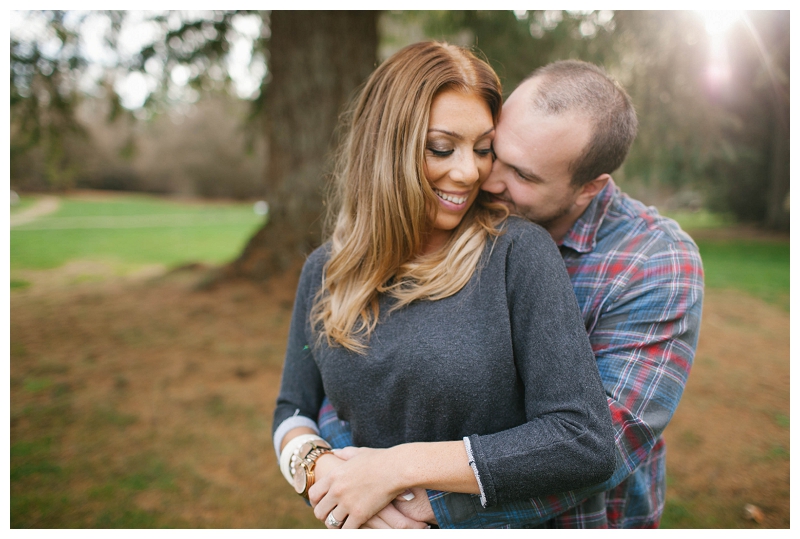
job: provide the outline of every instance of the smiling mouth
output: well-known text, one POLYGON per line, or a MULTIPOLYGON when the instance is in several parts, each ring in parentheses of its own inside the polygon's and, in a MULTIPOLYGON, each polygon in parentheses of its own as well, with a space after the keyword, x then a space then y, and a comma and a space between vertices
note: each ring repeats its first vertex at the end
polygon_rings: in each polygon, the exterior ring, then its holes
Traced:
POLYGON ((432 189, 438 197, 444 200, 452 203, 458 205, 464 204, 468 200, 468 196, 459 197, 445 193, 435 188, 432 189))

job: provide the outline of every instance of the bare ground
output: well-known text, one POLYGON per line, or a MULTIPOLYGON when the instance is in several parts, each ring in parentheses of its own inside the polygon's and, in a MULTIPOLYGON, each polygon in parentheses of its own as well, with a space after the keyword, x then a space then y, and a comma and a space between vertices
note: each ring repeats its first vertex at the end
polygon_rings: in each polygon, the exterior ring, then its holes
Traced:
MULTIPOLYGON (((321 527, 279 474, 271 444, 270 429, 297 276, 296 270, 262 287, 247 283, 232 283, 212 291, 192 291, 199 274, 190 271, 77 284, 54 271, 28 275, 32 287, 11 293, 11 527, 184 527, 247 528, 321 527)), ((789 528, 789 313, 740 293, 708 290, 698 354, 683 401, 666 433, 669 454, 668 521, 679 527, 789 528), (744 505, 753 504, 764 513, 760 523, 745 516, 744 505)))

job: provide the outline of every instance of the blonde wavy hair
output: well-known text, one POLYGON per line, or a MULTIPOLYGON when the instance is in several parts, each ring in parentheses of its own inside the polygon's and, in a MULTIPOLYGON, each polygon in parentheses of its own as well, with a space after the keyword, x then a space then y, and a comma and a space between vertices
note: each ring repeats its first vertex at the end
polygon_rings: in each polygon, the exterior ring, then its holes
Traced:
POLYGON ((424 174, 424 156, 431 105, 435 96, 445 90, 455 90, 476 95, 486 101, 496 125, 502 104, 501 84, 491 67, 467 49, 441 42, 423 42, 407 46, 382 63, 367 80, 344 119, 347 130, 337 157, 332 194, 329 198, 329 216, 335 216, 330 257, 325 267, 322 285, 315 299, 311 314, 312 325, 331 346, 337 344, 357 353, 364 353, 380 315, 379 294, 387 294, 397 300, 391 310, 398 309, 416 300, 438 300, 455 294, 465 286, 476 269, 487 239, 500 233, 497 227, 508 214, 503 206, 488 204, 482 194, 467 212, 444 247, 432 253, 421 254, 438 208, 437 198, 424 174))

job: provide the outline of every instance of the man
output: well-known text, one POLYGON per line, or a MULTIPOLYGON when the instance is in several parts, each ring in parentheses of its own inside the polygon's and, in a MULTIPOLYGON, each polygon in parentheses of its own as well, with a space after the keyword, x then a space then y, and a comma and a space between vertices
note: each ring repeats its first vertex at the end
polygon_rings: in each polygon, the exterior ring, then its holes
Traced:
MULTIPOLYGON (((585 489, 483 508, 474 495, 428 491, 428 500, 420 490, 412 501, 398 500, 393 504, 402 514, 419 521, 436 522, 443 528, 508 527, 598 527, 631 528, 657 527, 663 510, 666 483, 665 444, 661 434, 674 413, 685 386, 697 344, 703 292, 702 266, 697 247, 677 224, 620 192, 610 176, 623 162, 636 133, 637 121, 629 96, 598 67, 583 62, 563 60, 537 70, 512 93, 503 108, 494 139, 495 162, 490 176, 482 188, 495 200, 547 229, 560 249, 578 299, 606 392, 616 433, 617 468, 610 481, 585 489)), ((346 442, 347 433, 330 406, 322 409, 319 423, 326 440, 346 442)))

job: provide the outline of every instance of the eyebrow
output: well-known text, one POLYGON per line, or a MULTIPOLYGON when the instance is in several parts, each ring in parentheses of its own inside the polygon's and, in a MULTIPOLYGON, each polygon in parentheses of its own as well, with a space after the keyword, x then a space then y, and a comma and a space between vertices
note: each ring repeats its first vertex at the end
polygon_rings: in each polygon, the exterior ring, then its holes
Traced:
MULTIPOLYGON (((459 140, 463 140, 463 136, 457 133, 453 132, 443 129, 434 127, 428 129, 428 133, 433 132, 439 132, 453 137, 459 140)), ((481 138, 489 134, 495 130, 495 127, 492 127, 477 137, 477 138, 481 138)))

